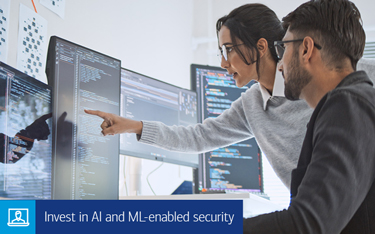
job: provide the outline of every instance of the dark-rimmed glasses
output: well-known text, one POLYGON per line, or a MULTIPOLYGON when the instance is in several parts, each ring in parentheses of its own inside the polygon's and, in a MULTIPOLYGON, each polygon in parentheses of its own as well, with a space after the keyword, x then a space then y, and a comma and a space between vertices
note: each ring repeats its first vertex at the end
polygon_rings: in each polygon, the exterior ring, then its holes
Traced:
MULTIPOLYGON (((282 59, 285 49, 285 48, 284 44, 286 43, 303 41, 305 39, 298 39, 294 40, 280 41, 274 41, 274 44, 276 52, 277 55, 280 60, 282 59)), ((314 42, 314 46, 318 49, 322 49, 322 47, 314 42)))
POLYGON ((225 61, 228 61, 228 54, 232 51, 234 47, 242 45, 245 45, 243 44, 235 44, 237 45, 232 45, 227 47, 227 45, 222 45, 222 46, 219 50, 217 55, 220 62, 221 62, 222 57, 224 57, 225 61))

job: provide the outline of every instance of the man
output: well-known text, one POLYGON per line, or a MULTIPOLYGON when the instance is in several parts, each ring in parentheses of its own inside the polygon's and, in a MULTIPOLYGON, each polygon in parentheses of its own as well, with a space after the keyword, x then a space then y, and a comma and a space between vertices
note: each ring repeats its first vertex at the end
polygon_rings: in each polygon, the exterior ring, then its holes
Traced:
POLYGON ((356 71, 356 66, 363 53, 365 42, 365 34, 362 27, 360 13, 354 4, 347 0, 313 0, 302 5, 283 19, 283 25, 288 30, 282 41, 274 42, 280 59, 279 69, 283 74, 285 81, 285 95, 290 100, 304 99, 314 110, 308 125, 297 168, 292 172, 290 207, 286 210, 244 220, 244 233, 299 233, 308 234, 327 233, 331 234, 342 233, 375 233, 375 90, 365 71, 356 71))

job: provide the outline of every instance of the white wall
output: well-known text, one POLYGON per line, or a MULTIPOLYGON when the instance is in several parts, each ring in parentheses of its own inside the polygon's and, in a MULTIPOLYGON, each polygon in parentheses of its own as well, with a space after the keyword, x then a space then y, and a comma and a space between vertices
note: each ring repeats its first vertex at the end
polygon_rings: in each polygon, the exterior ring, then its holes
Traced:
MULTIPOLYGON (((212 65, 215 66, 219 66, 219 63, 216 58, 217 51, 217 46, 215 26, 217 19, 225 15, 229 14, 230 11, 239 6, 250 3, 261 3, 266 5, 272 9, 280 19, 308 0, 289 0, 285 1, 275 0, 260 0, 256 1, 240 0, 194 0, 194 11, 193 38, 211 38, 211 43, 200 44, 194 51, 193 60, 195 63, 212 65)), ((375 0, 351 0, 354 2, 361 13, 364 28, 366 32, 366 41, 375 41, 375 18, 374 14, 375 4, 375 0)))
MULTIPOLYGON (((148 0, 108 0, 104 1, 98 0, 66 0, 65 21, 40 4, 38 0, 34 0, 38 13, 48 21, 48 36, 56 35, 66 39, 93 49, 121 60, 124 67, 185 88, 190 88, 189 65, 192 59, 192 54, 190 46, 192 28, 193 0, 176 1, 170 0, 160 0, 156 1, 148 0)), ((19 2, 33 9, 32 2, 28 0, 11 0, 10 31, 10 45, 8 61, 10 65, 16 66, 19 2)))

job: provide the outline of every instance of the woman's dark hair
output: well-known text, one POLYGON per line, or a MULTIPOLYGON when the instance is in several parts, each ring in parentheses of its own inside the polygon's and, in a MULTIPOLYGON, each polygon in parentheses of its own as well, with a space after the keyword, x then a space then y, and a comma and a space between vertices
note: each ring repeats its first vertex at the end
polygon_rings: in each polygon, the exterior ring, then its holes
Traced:
POLYGON ((362 21, 360 13, 355 4, 347 0, 311 0, 303 4, 283 18, 283 27, 293 33, 295 37, 303 38, 310 35, 322 48, 322 58, 327 64, 337 69, 343 68, 343 62, 345 58, 350 58, 353 69, 356 70, 357 61, 362 57, 364 49, 366 37, 362 25, 362 21))
POLYGON ((248 48, 247 52, 247 56, 242 53, 237 46, 233 48, 240 56, 245 63, 249 65, 257 61, 256 67, 258 76, 260 78, 259 70, 260 54, 257 45, 258 39, 264 38, 268 42, 268 47, 275 62, 279 61, 274 48, 274 41, 281 40, 285 34, 285 30, 282 26, 280 21, 274 12, 266 6, 262 4, 246 4, 233 10, 227 15, 217 20, 216 29, 217 37, 222 26, 226 26, 230 31, 231 39, 234 45, 238 44, 237 39, 241 40, 244 45, 248 48), (253 51, 257 51, 254 59, 253 51), (250 58, 251 61, 247 61, 246 57, 250 58))

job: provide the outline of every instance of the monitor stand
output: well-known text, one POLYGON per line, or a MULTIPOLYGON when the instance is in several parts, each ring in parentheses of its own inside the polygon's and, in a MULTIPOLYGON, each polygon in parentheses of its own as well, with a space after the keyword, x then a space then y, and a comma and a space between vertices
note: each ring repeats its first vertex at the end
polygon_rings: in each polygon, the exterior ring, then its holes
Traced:
POLYGON ((129 196, 137 196, 141 194, 142 194, 141 187, 142 171, 143 159, 134 157, 128 156, 125 157, 126 163, 125 161, 126 169, 125 168, 126 176, 126 181, 128 189, 129 196))

